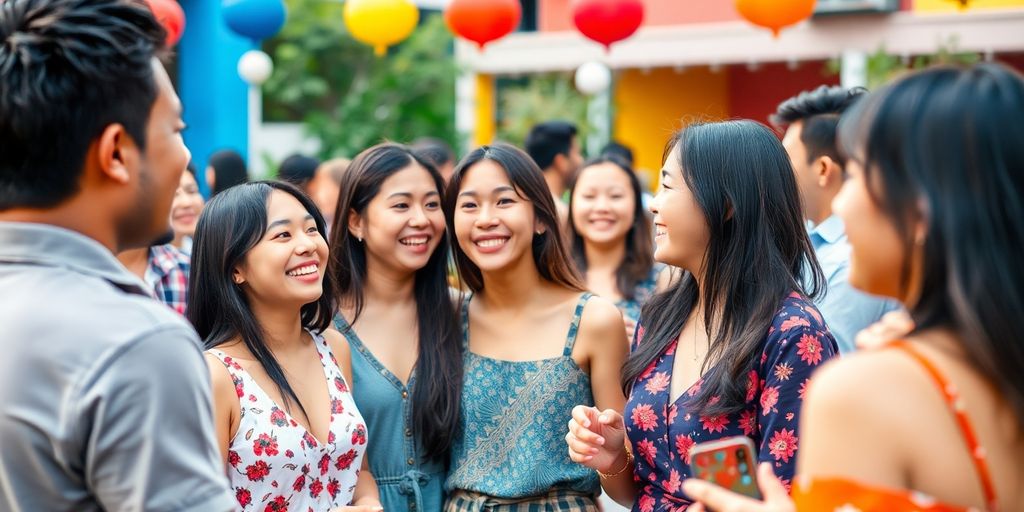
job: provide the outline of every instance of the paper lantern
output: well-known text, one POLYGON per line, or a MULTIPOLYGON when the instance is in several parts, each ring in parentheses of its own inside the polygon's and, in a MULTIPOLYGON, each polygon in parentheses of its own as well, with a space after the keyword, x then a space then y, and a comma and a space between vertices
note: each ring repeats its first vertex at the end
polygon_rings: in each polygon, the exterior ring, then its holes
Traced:
POLYGON ((273 71, 273 63, 271 57, 267 54, 259 50, 249 50, 239 60, 237 67, 238 73, 248 84, 258 86, 264 83, 271 75, 273 71))
POLYGON ((183 34, 185 27, 185 15, 183 10, 176 0, 145 0, 156 19, 163 27, 167 33, 165 44, 169 48, 177 44, 183 34))
POLYGON ((586 37, 604 45, 609 51, 612 44, 630 37, 641 26, 644 16, 644 6, 641 0, 573 0, 572 4, 573 18, 576 28, 586 37))
POLYGON ((576 88, 581 92, 587 95, 591 95, 600 93, 608 89, 611 84, 612 78, 611 70, 601 62, 591 61, 583 64, 578 68, 574 76, 576 88))
POLYGON ((419 19, 419 11, 415 4, 407 0, 346 0, 343 11, 344 21, 352 36, 359 41, 372 46, 377 56, 383 56, 388 46, 393 45, 407 38, 416 27, 419 19))
POLYGON ((522 15, 522 9, 519 0, 453 0, 445 10, 445 19, 451 31, 458 36, 477 43, 478 47, 482 50, 486 44, 499 39, 514 31, 519 25, 522 15))
POLYGON ((287 13, 286 8, 282 0, 224 0, 222 7, 222 14, 227 25, 235 32, 240 35, 256 41, 266 39, 276 34, 285 23, 287 13))
POLYGON ((815 0, 736 0, 737 11, 746 19, 756 25, 770 29, 775 37, 778 37, 780 30, 784 27, 795 24, 811 16, 814 12, 815 0))

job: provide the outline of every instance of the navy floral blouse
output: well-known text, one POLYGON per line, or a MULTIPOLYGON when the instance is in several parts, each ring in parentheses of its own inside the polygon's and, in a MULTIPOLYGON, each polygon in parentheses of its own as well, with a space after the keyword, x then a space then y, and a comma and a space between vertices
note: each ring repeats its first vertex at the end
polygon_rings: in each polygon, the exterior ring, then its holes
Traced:
MULTIPOLYGON (((788 488, 795 472, 796 455, 799 444, 799 412, 811 374, 819 365, 839 354, 836 342, 819 313, 810 301, 794 293, 785 299, 766 334, 759 362, 748 374, 746 404, 742 411, 729 415, 707 416, 691 413, 686 401, 698 393, 702 384, 700 379, 674 403, 670 403, 670 385, 677 340, 669 344, 665 351, 636 379, 625 409, 627 435, 636 459, 635 477, 641 488, 633 507, 633 512, 684 511, 691 502, 681 489, 681 482, 690 476, 688 452, 694 444, 740 435, 748 436, 758 449, 758 460, 772 463, 776 472, 788 488)), ((643 342, 643 329, 639 329, 633 349, 643 342)))

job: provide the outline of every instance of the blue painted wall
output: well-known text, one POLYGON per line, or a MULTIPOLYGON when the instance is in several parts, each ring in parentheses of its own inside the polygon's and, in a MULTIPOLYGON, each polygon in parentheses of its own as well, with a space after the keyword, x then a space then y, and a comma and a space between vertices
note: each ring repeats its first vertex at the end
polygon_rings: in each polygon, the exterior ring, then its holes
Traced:
POLYGON ((184 108, 184 119, 189 127, 184 134, 185 143, 191 150, 201 188, 206 194, 205 172, 207 159, 214 152, 221 149, 234 149, 248 159, 247 85, 237 74, 237 62, 243 53, 256 47, 253 42, 236 35, 227 26, 221 17, 221 0, 179 0, 186 14, 186 29, 177 47, 179 68, 178 73, 178 89, 184 108))

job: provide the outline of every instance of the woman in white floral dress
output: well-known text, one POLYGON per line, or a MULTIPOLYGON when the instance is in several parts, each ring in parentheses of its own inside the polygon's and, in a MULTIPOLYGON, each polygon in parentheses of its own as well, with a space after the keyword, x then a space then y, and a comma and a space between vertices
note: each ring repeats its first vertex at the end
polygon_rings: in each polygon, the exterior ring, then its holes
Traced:
POLYGON ((324 220, 311 201, 293 186, 273 181, 239 185, 214 197, 200 219, 194 240, 189 317, 206 344, 214 395, 214 418, 229 480, 241 510, 315 512, 381 510, 375 481, 362 464, 367 444, 366 427, 350 393, 351 363, 347 345, 336 331, 327 331, 334 312, 330 280, 322 279, 328 256, 324 220))

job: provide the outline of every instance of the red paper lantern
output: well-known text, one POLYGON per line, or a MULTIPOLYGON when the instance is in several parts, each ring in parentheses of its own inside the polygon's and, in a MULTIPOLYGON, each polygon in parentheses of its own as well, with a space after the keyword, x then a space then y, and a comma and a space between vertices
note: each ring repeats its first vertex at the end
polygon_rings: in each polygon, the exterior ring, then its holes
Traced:
POLYGON ((572 7, 574 23, 579 31, 588 38, 602 44, 609 50, 611 44, 630 37, 642 25, 644 14, 644 6, 641 0, 573 0, 572 7))
POLYGON ((744 18, 754 24, 770 29, 775 37, 778 37, 780 30, 784 27, 795 24, 813 15, 816 0, 736 0, 735 4, 738 11, 744 18))
POLYGON ((445 19, 452 32, 463 38, 477 43, 481 50, 488 43, 501 38, 515 30, 518 26, 522 15, 522 10, 519 0, 453 0, 445 11, 445 19))
POLYGON ((158 22, 163 26, 167 33, 166 44, 169 48, 174 46, 180 40, 185 28, 185 15, 183 10, 176 0, 146 0, 146 2, 153 13, 158 22))

